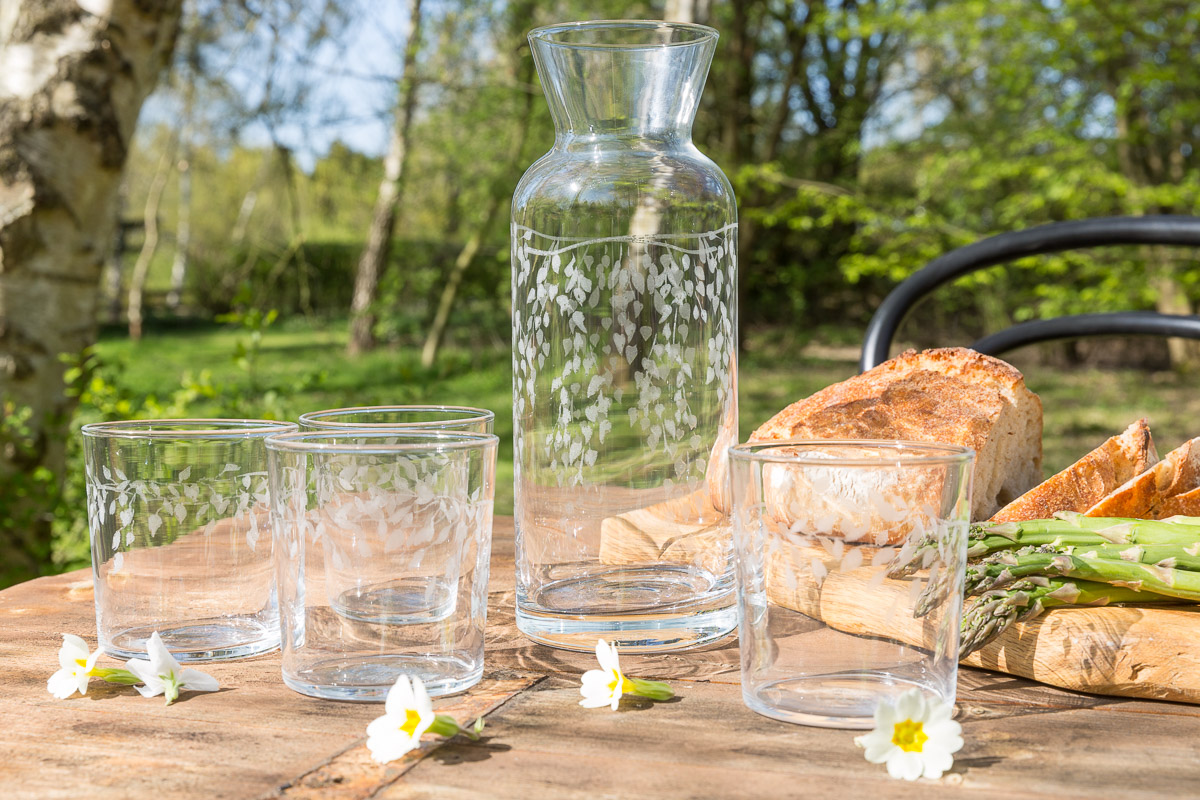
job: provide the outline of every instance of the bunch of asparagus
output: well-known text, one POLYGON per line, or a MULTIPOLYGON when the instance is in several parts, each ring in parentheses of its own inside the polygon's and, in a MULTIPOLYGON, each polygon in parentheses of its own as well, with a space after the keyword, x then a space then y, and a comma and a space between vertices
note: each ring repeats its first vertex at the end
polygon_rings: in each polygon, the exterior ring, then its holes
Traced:
MULTIPOLYGON (((1066 605, 1106 605, 1112 603, 1151 603, 1200 602, 1200 517, 1177 517, 1158 521, 1116 518, 1092 518, 1065 512, 1054 519, 972 525, 970 529, 965 594, 978 596, 963 614, 960 658, 979 648, 1016 621, 1032 619, 1046 609, 1066 605)), ((895 572, 909 572, 921 566, 920 547, 916 556, 895 572)))

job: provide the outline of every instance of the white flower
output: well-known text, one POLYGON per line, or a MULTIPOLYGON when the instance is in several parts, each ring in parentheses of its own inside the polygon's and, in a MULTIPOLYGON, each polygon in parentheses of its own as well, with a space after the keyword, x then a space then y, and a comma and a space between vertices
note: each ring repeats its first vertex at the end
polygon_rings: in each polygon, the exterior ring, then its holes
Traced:
POLYGON ((385 714, 372 721, 367 728, 367 746, 374 760, 380 763, 385 763, 399 758, 419 746, 420 738, 434 724, 435 716, 429 694, 420 678, 410 678, 401 674, 388 692, 385 703, 385 714))
POLYGON ((913 688, 900 695, 894 705, 886 700, 881 702, 874 715, 876 727, 869 733, 855 739, 856 744, 865 749, 865 758, 872 763, 886 763, 890 777, 913 781, 921 777, 938 779, 953 763, 952 755, 963 746, 960 724, 951 719, 953 709, 952 704, 928 698, 918 689, 913 688))
POLYGON ((176 699, 181 691, 216 691, 220 688, 217 680, 209 675, 196 669, 182 667, 167 649, 159 634, 156 630, 147 642, 147 653, 150 660, 136 659, 126 662, 127 669, 145 685, 135 687, 145 698, 164 694, 168 706, 176 699))
POLYGON ((105 652, 100 648, 91 654, 86 643, 81 637, 71 634, 63 634, 63 643, 58 654, 60 669, 51 676, 47 683, 47 690, 58 699, 66 699, 77 691, 82 694, 86 694, 89 680, 92 675, 96 660, 105 652))
POLYGON ((614 712, 618 707, 622 696, 629 683, 620 670, 619 658, 616 647, 608 644, 602 639, 597 642, 596 653, 600 666, 599 670, 589 670, 583 674, 580 692, 584 699, 579 704, 589 709, 609 705, 614 712))

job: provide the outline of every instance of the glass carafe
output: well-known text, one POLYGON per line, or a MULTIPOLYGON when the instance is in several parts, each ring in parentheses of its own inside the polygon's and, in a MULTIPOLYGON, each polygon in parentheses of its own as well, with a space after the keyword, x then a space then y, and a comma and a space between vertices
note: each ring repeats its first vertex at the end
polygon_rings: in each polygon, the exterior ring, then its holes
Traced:
POLYGON ((691 142, 691 128, 718 34, 705 26, 656 22, 586 22, 540 28, 529 34, 535 60, 556 127, 555 147, 525 172, 512 201, 512 254, 517 625, 531 639, 557 647, 590 651, 599 637, 628 650, 673 650, 699 646, 727 635, 736 625, 732 546, 724 477, 724 450, 737 439, 736 342, 736 203, 727 177, 691 142))

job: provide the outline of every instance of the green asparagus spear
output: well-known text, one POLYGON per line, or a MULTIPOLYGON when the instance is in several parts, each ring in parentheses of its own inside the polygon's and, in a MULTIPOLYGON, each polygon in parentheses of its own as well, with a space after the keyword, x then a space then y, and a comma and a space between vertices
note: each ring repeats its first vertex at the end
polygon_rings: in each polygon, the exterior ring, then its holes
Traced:
POLYGON ((1066 605, 1080 605, 1101 606, 1113 603, 1174 603, 1175 599, 1154 593, 1080 579, 1039 576, 1020 580, 1002 589, 985 592, 964 612, 959 654, 960 659, 983 646, 1015 622, 1033 619, 1046 609, 1066 605))
MULTIPOLYGON (((1086 547, 1095 546, 1145 544, 1175 545, 1191 549, 1190 555, 1200 556, 1200 517, 1175 517, 1165 520, 1144 520, 1125 518, 1086 517, 1074 512, 1061 512, 1051 519, 998 523, 981 523, 970 526, 968 542, 968 558, 977 559, 999 551, 1042 545, 1086 547)), ((927 535, 911 547, 911 552, 896 560, 889 570, 889 575, 896 578, 908 575, 928 566, 936 557, 938 542, 933 536, 927 535)))
POLYGON ((1117 559, 1089 558, 1073 554, 1029 552, 1024 554, 1012 554, 1007 558, 968 566, 965 592, 973 593, 995 589, 1025 577, 1036 575, 1057 576, 1090 580, 1130 588, 1136 591, 1148 591, 1185 600, 1200 601, 1200 573, 1156 564, 1134 563, 1117 559))
POLYGON ((1000 523, 984 523, 971 526, 969 534, 968 558, 977 558, 999 550, 1041 545, 1072 546, 1093 546, 1143 544, 1167 544, 1187 547, 1200 545, 1200 517, 1177 517, 1166 520, 1141 520, 1121 518, 1092 518, 1079 515, 1063 515, 1056 519, 1000 523))

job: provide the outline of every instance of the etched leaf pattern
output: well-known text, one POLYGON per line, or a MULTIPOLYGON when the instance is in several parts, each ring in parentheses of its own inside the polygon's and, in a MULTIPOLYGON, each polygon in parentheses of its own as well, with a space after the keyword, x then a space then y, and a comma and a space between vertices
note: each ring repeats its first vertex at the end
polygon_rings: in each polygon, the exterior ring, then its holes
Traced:
POLYGON ((357 455, 329 457, 310 470, 291 464, 280 471, 281 502, 277 504, 276 529, 289 557, 295 557, 305 542, 325 546, 335 569, 347 568, 354 557, 388 557, 388 564, 400 564, 397 553, 405 550, 413 568, 431 547, 445 545, 460 549, 478 538, 478 532, 491 523, 492 499, 477 482, 472 484, 469 460, 445 455, 401 459, 357 455))
POLYGON ((120 468, 102 465, 98 474, 89 466, 85 472, 88 523, 93 547, 98 532, 112 533, 108 549, 114 552, 113 568, 119 570, 123 562, 122 552, 136 545, 139 533, 144 533, 150 543, 161 542, 168 531, 185 532, 194 528, 206 535, 211 534, 220 520, 232 518, 244 525, 246 542, 253 552, 263 531, 261 522, 268 509, 268 480, 266 471, 256 471, 235 475, 229 474, 241 468, 234 464, 226 464, 220 472, 191 482, 192 466, 185 467, 171 480, 130 479, 120 468))
POLYGON ((734 401, 735 321, 733 317, 737 223, 697 235, 667 235, 579 240, 552 237, 514 225, 513 320, 514 413, 517 418, 532 413, 553 423, 533 441, 521 424, 516 425, 515 458, 517 472, 534 457, 562 487, 590 483, 587 473, 608 445, 616 414, 627 415, 625 422, 647 447, 674 468, 664 485, 703 477, 713 434, 706 413, 718 416, 734 401), (716 408, 696 408, 697 382, 716 393, 716 408))

